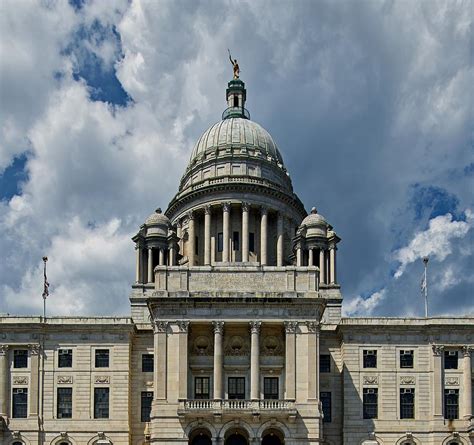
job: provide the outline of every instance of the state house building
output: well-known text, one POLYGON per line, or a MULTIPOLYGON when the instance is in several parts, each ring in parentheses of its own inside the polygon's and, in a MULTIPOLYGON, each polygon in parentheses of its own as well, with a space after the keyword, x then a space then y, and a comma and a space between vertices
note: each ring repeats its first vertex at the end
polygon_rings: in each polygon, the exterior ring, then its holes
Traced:
POLYGON ((474 318, 341 318, 342 295, 337 276, 337 247, 340 240, 332 226, 314 207, 309 214, 294 191, 281 154, 270 134, 251 119, 245 107, 246 91, 244 83, 236 76, 226 90, 227 107, 220 120, 203 133, 195 146, 177 192, 164 213, 159 208, 149 216, 133 238, 136 254, 136 277, 130 297, 131 317, 35 317, 5 316, 0 318, 0 443, 6 445, 141 445, 145 444, 240 445, 318 444, 335 445, 472 445, 474 434, 472 410, 472 352, 474 340, 474 318))

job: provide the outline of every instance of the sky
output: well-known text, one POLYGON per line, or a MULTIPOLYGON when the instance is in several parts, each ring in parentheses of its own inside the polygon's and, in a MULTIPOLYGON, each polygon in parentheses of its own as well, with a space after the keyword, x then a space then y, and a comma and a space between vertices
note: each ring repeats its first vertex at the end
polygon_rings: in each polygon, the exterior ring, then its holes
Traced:
POLYGON ((134 279, 134 245, 130 238, 156 207, 166 208, 177 188, 195 142, 209 126, 219 120, 225 105, 225 88, 232 75, 227 49, 238 59, 247 92, 247 106, 253 119, 273 134, 293 181, 294 189, 308 210, 315 205, 342 238, 338 251, 338 276, 344 298, 343 313, 348 316, 424 316, 424 304, 420 289, 424 256, 429 256, 428 277, 430 315, 474 315, 474 195, 472 1, 349 0, 149 1, 53 1, 1 0, 0 9, 0 313, 35 315, 42 313, 42 257, 47 254, 50 289, 47 312, 51 315, 129 315, 129 289, 134 279))

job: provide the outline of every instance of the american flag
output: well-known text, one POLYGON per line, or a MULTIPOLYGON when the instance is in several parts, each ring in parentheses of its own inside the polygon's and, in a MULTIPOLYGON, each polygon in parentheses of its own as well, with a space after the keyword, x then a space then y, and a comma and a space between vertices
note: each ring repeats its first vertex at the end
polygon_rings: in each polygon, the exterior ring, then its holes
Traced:
POLYGON ((49 294, 49 282, 47 281, 46 268, 46 263, 48 260, 49 259, 45 256, 43 257, 44 267, 44 288, 42 296, 45 300, 49 294))

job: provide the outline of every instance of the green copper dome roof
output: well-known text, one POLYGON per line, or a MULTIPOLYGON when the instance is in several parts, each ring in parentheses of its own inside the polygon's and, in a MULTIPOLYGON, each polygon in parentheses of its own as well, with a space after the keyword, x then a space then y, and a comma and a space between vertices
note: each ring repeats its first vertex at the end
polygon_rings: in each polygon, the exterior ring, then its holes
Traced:
POLYGON ((236 117, 232 117, 221 121, 213 125, 207 130, 202 135, 195 146, 192 152, 189 164, 191 166, 198 159, 208 151, 221 150, 226 148, 241 149, 248 151, 250 155, 261 155, 283 165, 282 157, 277 147, 270 134, 262 127, 258 124, 250 120, 236 117))

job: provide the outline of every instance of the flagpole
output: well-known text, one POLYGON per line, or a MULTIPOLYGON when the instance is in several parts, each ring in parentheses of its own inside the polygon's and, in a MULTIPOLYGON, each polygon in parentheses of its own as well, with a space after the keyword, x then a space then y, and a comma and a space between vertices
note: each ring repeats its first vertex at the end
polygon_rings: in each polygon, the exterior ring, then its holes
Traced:
POLYGON ((49 294, 49 284, 47 281, 46 268, 46 264, 48 260, 48 259, 45 255, 42 259, 44 264, 44 288, 42 296, 43 298, 43 318, 45 321, 46 317, 46 299, 49 294))
POLYGON ((429 259, 426 255, 424 258, 423 256, 424 270, 424 288, 425 308, 425 318, 428 318, 428 291, 427 272, 427 267, 429 259))

